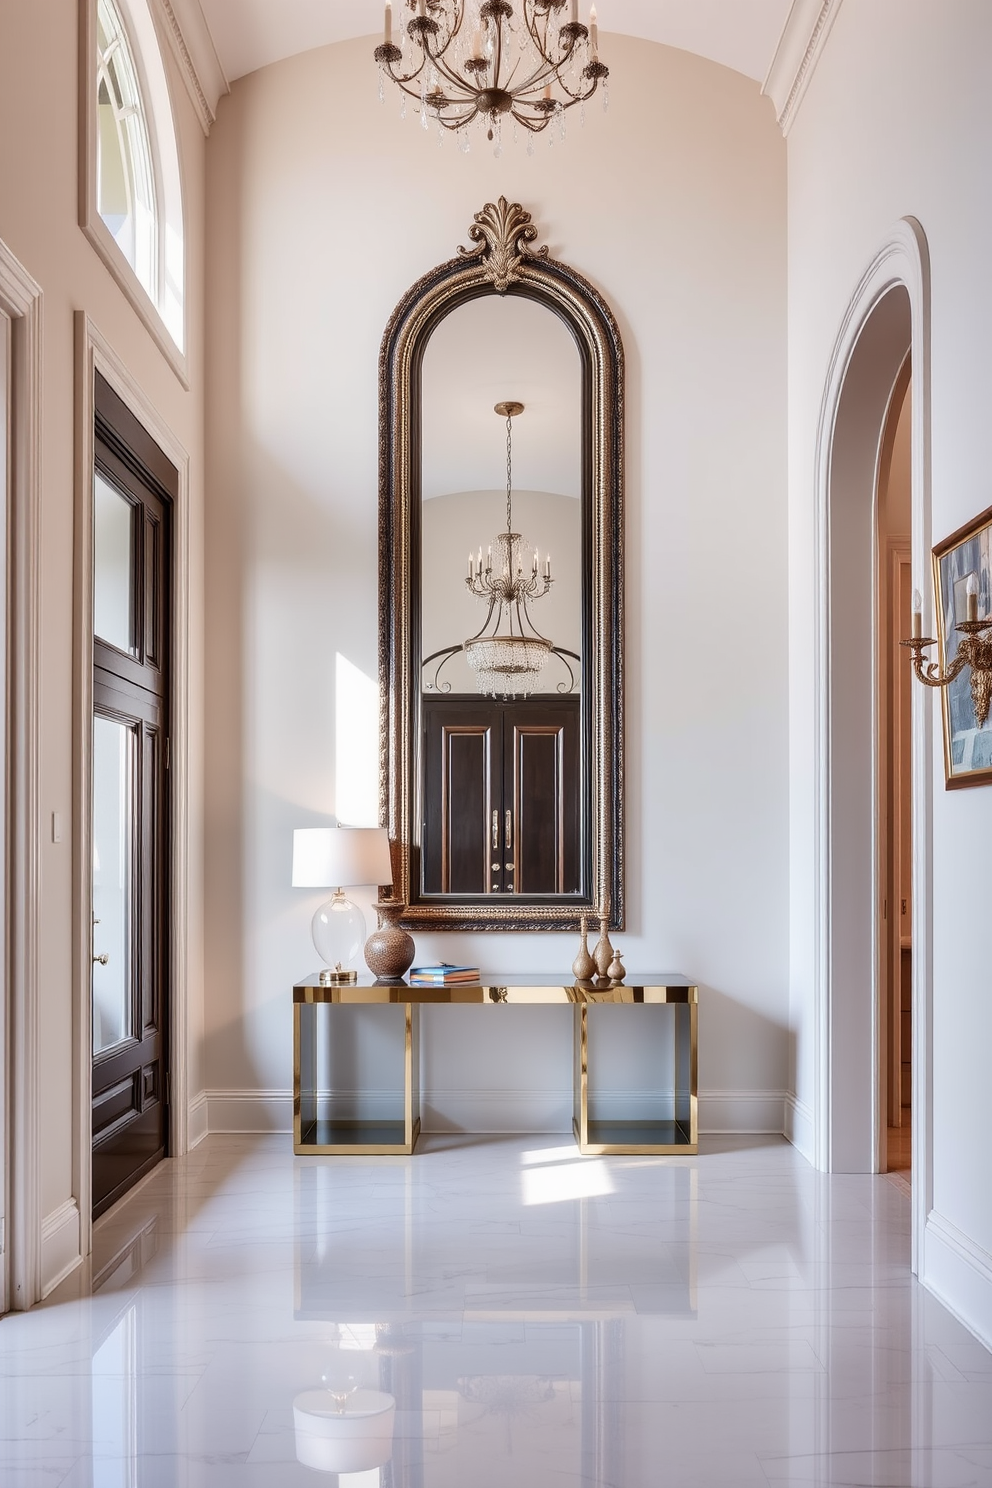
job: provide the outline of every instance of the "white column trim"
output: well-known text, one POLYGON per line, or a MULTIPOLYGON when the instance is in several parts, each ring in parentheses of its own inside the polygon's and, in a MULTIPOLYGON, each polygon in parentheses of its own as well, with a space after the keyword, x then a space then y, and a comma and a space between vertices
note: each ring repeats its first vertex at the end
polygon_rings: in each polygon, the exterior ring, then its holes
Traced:
POLYGON ((794 0, 761 90, 771 98, 782 133, 787 136, 806 92, 841 4, 841 0, 794 0))
MULTIPOLYGON (((829 514, 833 442, 842 391, 857 342, 879 301, 898 284, 906 289, 910 302, 912 377, 912 542, 915 585, 926 594, 931 586, 925 580, 930 551, 930 278, 928 246, 922 227, 914 218, 898 221, 865 272, 848 305, 829 361, 817 435, 815 461, 815 609, 814 632, 815 726, 814 771, 816 802, 814 829, 814 883, 816 910, 814 965, 814 1035, 816 1043, 814 1091, 814 1147, 816 1166, 828 1172, 832 1167, 831 1134, 833 1108, 841 1100, 845 1071, 833 1067, 830 1044, 832 987, 830 699, 831 654, 829 602, 830 570, 829 514)), ((916 688, 913 698, 913 762, 912 783, 913 863, 913 1270, 919 1271, 927 1216, 932 1206, 932 708, 928 694, 916 688)), ((877 967, 872 968, 871 979, 878 995, 877 967)))
POLYGON ((172 778, 173 873, 171 887, 171 963, 172 983, 169 1062, 171 1075, 170 1156, 187 1152, 189 845, 188 782, 189 695, 189 456, 120 358, 84 312, 75 313, 76 395, 74 574, 74 720, 73 863, 74 941, 73 969, 75 1098, 74 1185, 80 1208, 83 1255, 91 1249, 91 1020, 90 999, 92 830, 90 797, 92 690, 92 479, 94 448, 94 376, 98 370, 178 470, 178 493, 174 513, 174 617, 170 722, 170 769, 172 778))
POLYGON ((39 697, 40 625, 40 523, 43 447, 43 299, 41 289, 0 239, 0 304, 12 321, 12 362, 13 404, 8 613, 8 693, 5 706, 8 747, 8 851, 9 1125, 8 1300, 12 1309, 26 1309, 40 1299, 41 1271, 40 1123, 39 974, 40 926, 40 811, 39 798, 40 720, 39 697))
POLYGON ((231 91, 199 0, 151 0, 153 13, 178 65, 182 79, 204 133, 208 135, 215 120, 220 97, 231 91))

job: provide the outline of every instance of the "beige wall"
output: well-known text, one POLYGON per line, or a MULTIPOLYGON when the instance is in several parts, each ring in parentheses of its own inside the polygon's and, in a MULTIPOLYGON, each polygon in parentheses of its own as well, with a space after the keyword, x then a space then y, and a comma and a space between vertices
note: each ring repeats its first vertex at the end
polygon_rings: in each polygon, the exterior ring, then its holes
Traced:
POLYGON ((190 391, 185 390, 77 224, 77 6, 74 0, 46 0, 46 4, 3 4, 0 25, 0 235, 44 292, 41 695, 42 991, 41 1183, 43 1214, 48 1215, 72 1197, 71 900, 73 549, 74 311, 86 312, 191 457, 191 632, 191 761, 190 999, 194 1040, 198 1029, 201 980, 202 665, 203 337, 203 197, 205 138, 167 54, 185 186, 190 391), (51 812, 60 812, 64 825, 62 842, 51 843, 51 812))
MULTIPOLYGON (((236 1095, 237 1114, 285 1112, 291 1073, 290 983, 312 967, 308 925, 314 899, 289 889, 292 827, 331 819, 336 807, 333 672, 336 651, 376 677, 377 361, 382 330, 398 298, 421 273, 453 254, 480 206, 504 194, 529 208, 553 254, 569 260, 607 296, 619 319, 627 354, 627 932, 620 938, 629 968, 685 968, 702 982, 701 1086, 717 1095, 702 1109, 710 1124, 780 1126, 787 1067, 787 771, 785 443, 785 149, 768 102, 748 79, 685 53, 611 37, 611 111, 591 108, 583 131, 573 117, 567 144, 462 155, 399 117, 395 95, 380 107, 369 41, 339 44, 271 66, 239 81, 222 104, 208 147, 208 466, 207 1020, 203 1085, 236 1095)), ((419 956, 480 957, 495 969, 567 967, 576 949, 569 937, 420 937, 419 956)), ((426 1062, 434 1109, 455 1122, 471 1111, 457 1074, 463 1035, 450 1026, 428 1028, 426 1062)), ((515 1024, 495 1048, 473 1078, 500 1086, 508 1109, 527 1110, 515 1024)), ((550 1032, 543 1080, 569 1080, 550 1032)))

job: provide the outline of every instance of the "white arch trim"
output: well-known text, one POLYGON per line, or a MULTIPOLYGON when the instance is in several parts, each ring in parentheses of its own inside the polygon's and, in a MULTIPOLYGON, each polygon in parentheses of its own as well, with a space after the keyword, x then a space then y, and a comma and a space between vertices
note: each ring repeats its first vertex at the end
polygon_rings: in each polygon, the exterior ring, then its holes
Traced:
MULTIPOLYGON (((908 344, 899 351, 900 334, 895 327, 882 329, 893 383, 878 392, 886 404, 907 348, 912 357, 913 397, 911 412, 913 582, 924 595, 931 588, 924 578, 931 546, 930 439, 930 269, 926 236, 917 220, 907 217, 896 224, 862 277, 848 305, 829 363, 817 435, 815 459, 815 561, 816 607, 814 636, 816 817, 814 827, 816 921, 814 989, 814 1132, 816 1165, 828 1171, 851 1164, 848 1155, 860 1140, 862 1159, 852 1165, 865 1171, 877 1170, 879 1155, 878 1044, 879 948, 872 942, 860 985, 873 993, 852 1011, 872 1052, 871 1133, 852 1133, 849 1125, 862 1114, 849 1098, 851 1069, 843 1067, 832 1044, 838 1006, 858 995, 858 986, 841 985, 837 967, 840 938, 847 928, 832 878, 838 850, 836 807, 847 783, 833 734, 832 667, 842 662, 839 607, 831 606, 831 580, 834 561, 832 491, 842 397, 863 337, 893 291, 904 290, 909 306, 908 344)), ((913 746, 912 820, 913 836, 913 1270, 919 1271, 927 1216, 932 1206, 932 710, 921 688, 913 694, 912 728, 913 746)), ((864 828, 868 840, 863 891, 871 893, 871 923, 877 922, 879 868, 873 810, 864 828)), ((877 722, 870 729, 873 809, 877 785, 877 722)), ((873 677, 872 719, 877 721, 877 683, 873 677)))

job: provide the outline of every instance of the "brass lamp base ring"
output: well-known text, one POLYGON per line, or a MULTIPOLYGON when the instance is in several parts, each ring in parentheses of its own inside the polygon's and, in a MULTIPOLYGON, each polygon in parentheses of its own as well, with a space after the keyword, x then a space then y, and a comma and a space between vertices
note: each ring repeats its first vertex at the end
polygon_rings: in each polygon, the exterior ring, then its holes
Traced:
POLYGON ((354 969, 328 969, 320 970, 319 977, 320 985, 325 986, 352 985, 357 984, 358 974, 354 969))

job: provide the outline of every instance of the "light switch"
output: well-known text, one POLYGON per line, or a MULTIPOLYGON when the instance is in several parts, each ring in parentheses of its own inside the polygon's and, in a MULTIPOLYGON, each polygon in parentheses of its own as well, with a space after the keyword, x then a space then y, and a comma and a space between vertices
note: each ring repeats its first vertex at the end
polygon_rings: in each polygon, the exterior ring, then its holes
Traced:
POLYGON ((51 818, 51 834, 53 843, 60 843, 62 840, 62 818, 61 813, 53 810, 51 818))

